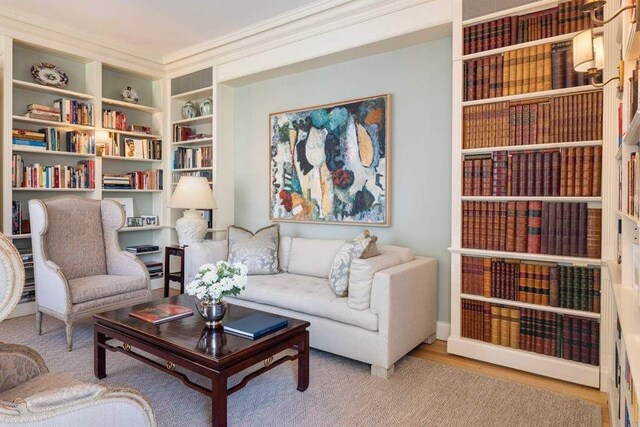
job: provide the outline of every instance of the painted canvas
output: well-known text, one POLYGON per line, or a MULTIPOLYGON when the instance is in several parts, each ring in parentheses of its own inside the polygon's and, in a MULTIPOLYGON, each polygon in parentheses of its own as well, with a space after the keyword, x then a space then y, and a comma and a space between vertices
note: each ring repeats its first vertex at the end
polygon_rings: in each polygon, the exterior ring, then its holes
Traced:
POLYGON ((389 148, 389 94, 333 104, 270 114, 270 199, 271 219, 275 221, 290 221, 389 226, 388 162, 389 148))

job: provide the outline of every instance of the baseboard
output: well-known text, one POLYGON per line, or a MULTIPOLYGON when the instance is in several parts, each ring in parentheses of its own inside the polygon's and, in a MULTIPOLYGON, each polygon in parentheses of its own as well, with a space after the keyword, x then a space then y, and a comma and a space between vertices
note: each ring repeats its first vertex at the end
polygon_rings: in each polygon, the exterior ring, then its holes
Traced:
POLYGON ((439 340, 444 340, 444 341, 448 340, 449 336, 450 336, 451 326, 449 322, 445 322, 439 321, 437 323, 436 334, 436 338, 439 340))

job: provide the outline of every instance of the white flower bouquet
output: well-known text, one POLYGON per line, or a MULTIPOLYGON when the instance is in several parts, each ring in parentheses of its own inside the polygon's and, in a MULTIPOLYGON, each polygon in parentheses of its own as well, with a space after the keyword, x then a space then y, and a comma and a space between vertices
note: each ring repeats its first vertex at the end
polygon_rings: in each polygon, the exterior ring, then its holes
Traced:
POLYGON ((245 289, 247 281, 247 267, 241 264, 232 265, 225 261, 219 261, 214 264, 211 263, 202 265, 199 270, 194 279, 186 285, 185 289, 186 293, 193 296, 202 301, 218 303, 226 296, 233 296, 237 295, 245 289))

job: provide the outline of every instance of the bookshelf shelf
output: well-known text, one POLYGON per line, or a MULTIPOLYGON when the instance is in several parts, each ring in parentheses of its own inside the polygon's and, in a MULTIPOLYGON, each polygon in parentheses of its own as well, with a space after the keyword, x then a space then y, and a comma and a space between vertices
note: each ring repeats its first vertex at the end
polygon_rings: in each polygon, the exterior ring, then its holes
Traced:
POLYGON ((639 136, 638 134, 640 130, 640 113, 636 112, 633 117, 623 137, 623 143, 629 145, 638 145, 639 136))
POLYGON ((175 100, 186 101, 194 99, 203 98, 208 96, 212 96, 213 92, 213 86, 208 86, 203 88, 189 91, 176 94, 170 97, 175 100))
POLYGON ((512 258, 525 260, 549 262, 553 262, 586 266, 587 265, 598 266, 602 264, 602 259, 564 256, 541 254, 536 254, 515 252, 493 251, 481 249, 457 248, 449 248, 449 251, 453 253, 467 255, 485 257, 512 258))
POLYGON ((150 251, 139 253, 128 252, 138 257, 148 255, 161 253, 164 251, 160 250, 153 250, 155 251, 150 251))
POLYGON ((96 189, 86 188, 25 188, 15 187, 11 189, 14 191, 26 191, 49 192, 91 192, 96 191, 96 189))
POLYGON ((13 79, 13 86, 16 88, 24 89, 37 92, 49 94, 54 94, 62 96, 68 98, 72 98, 82 100, 90 100, 94 98, 94 96, 89 94, 74 91, 48 86, 38 84, 15 79, 13 79))
POLYGON ((80 153, 60 151, 42 150, 26 148, 20 146, 12 145, 12 152, 29 153, 41 155, 54 156, 63 156, 74 157, 91 158, 96 156, 92 153, 80 153))
POLYGON ((469 101, 463 101, 461 106, 469 106, 487 104, 508 101, 525 100, 542 98, 587 92, 602 90, 589 85, 584 85, 582 86, 578 86, 567 88, 558 89, 543 91, 533 92, 522 94, 498 97, 469 101))
POLYGON ((202 171, 213 170, 213 167, 209 166, 211 167, 204 167, 192 168, 188 168, 172 169, 173 172, 183 172, 202 171))
MULTIPOLYGON (((471 54, 463 55, 461 60, 468 60, 503 53, 515 49, 519 49, 526 48, 543 44, 561 42, 571 40, 576 35, 580 33, 578 32, 569 33, 561 35, 537 40, 530 42, 516 44, 504 47, 471 54)), ((603 33, 603 27, 598 27, 593 30, 594 35, 601 34, 603 33)))
POLYGON ((203 144, 209 144, 213 141, 213 137, 209 137, 205 138, 200 138, 191 140, 183 141, 176 141, 172 142, 173 147, 174 146, 194 145, 203 144))
POLYGON ((592 387, 599 387, 600 379, 600 371, 599 367, 571 361, 559 358, 491 344, 471 339, 464 338, 450 337, 448 341, 448 347, 449 351, 459 355, 529 372, 592 387))
POLYGON ((602 140, 597 141, 585 141, 565 142, 541 144, 532 144, 512 146, 489 147, 465 149, 460 150, 462 154, 477 154, 490 153, 498 151, 521 151, 544 150, 575 147, 582 146, 602 146, 602 140))
POLYGON ((177 120, 178 121, 173 121, 172 125, 194 125, 209 122, 213 119, 213 115, 203 115, 205 116, 200 116, 192 118, 177 120))
POLYGON ((112 99, 108 98, 102 98, 103 105, 120 107, 128 109, 150 113, 158 113, 163 111, 159 108, 138 104, 136 104, 119 100, 112 99))
POLYGON ((637 226, 640 221, 640 219, 631 215, 627 213, 621 212, 619 212, 620 216, 629 221, 635 226, 637 226))
POLYGON ((542 196, 462 196, 460 200, 467 201, 521 201, 538 200, 546 202, 576 202, 599 203, 602 201, 602 197, 578 197, 560 196, 556 197, 542 196))
POLYGON ((120 232, 136 232, 147 231, 160 230, 166 228, 165 226, 159 225, 157 226, 151 226, 131 227, 123 227, 123 228, 118 231, 120 232))
POLYGON ((52 121, 36 119, 15 115, 14 114, 13 119, 14 122, 22 123, 26 123, 40 125, 48 127, 54 127, 59 129, 78 130, 94 131, 96 127, 75 124, 52 121))
POLYGON ((153 163, 162 163, 162 160, 154 159, 135 158, 129 157, 116 156, 106 155, 102 155, 104 156, 99 156, 106 160, 119 161, 132 161, 136 162, 153 163))
POLYGON ((472 294, 461 294, 460 297, 464 299, 486 302, 530 309, 534 309, 540 311, 545 311, 582 317, 596 319, 600 319, 600 313, 562 308, 528 303, 523 303, 523 302, 483 296, 472 294))
POLYGON ((111 133, 121 134, 144 139, 157 139, 161 138, 161 136, 157 134, 148 134, 140 132, 126 131, 106 128, 100 129, 111 133))
POLYGON ((539 0, 520 6, 504 10, 490 14, 462 21, 460 25, 466 26, 513 15, 520 15, 534 12, 555 6, 558 2, 557 0, 539 0))
POLYGON ((9 235, 10 238, 15 240, 24 239, 29 239, 31 238, 31 234, 30 233, 27 233, 23 234, 9 235))
POLYGON ((159 193, 163 191, 164 190, 159 190, 139 189, 109 189, 103 188, 102 191, 105 192, 111 192, 132 193, 159 193))

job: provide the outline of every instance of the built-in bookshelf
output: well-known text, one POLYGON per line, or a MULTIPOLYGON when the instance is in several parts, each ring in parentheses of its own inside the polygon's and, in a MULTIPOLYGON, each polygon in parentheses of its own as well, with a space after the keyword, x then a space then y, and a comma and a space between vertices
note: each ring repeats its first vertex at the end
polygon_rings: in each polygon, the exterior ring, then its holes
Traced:
POLYGON ((590 26, 588 17, 577 12, 577 2, 553 2, 544 0, 463 22, 461 1, 454 7, 452 196, 451 329, 448 352, 594 387, 600 387, 602 318, 607 315, 603 285, 603 161, 610 148, 606 143, 607 127, 604 123, 604 90, 592 87, 584 76, 573 71, 571 38, 590 26))
MULTIPOLYGON (((128 229, 120 235, 120 246, 140 244, 164 245, 168 238, 163 189, 170 186, 170 176, 164 175, 166 155, 170 152, 162 138, 164 127, 164 76, 155 71, 130 70, 102 62, 94 58, 84 57, 4 37, 2 49, 3 121, 2 136, 2 233, 11 237, 21 251, 30 251, 30 234, 28 212, 28 200, 68 194, 95 199, 127 199, 134 216, 153 215, 158 217, 155 225, 128 229), (69 81, 64 88, 41 85, 31 76, 31 66, 42 62, 54 64, 66 73, 69 81), (152 175, 155 185, 132 186, 135 189, 105 188, 102 181, 105 175, 128 176, 145 182, 152 175), (123 102, 120 91, 129 85, 138 92, 138 103, 123 102), (119 130, 105 120, 116 113, 126 116, 126 124, 119 123, 119 130), (110 143, 106 152, 103 135, 109 135, 110 143)), ((12 315, 17 316, 33 312, 34 304, 25 298, 12 315)), ((144 261, 162 262, 161 253, 144 254, 144 261)), ((162 287, 161 279, 154 279, 151 286, 162 287)))

